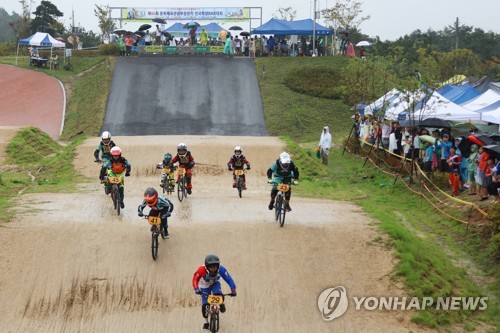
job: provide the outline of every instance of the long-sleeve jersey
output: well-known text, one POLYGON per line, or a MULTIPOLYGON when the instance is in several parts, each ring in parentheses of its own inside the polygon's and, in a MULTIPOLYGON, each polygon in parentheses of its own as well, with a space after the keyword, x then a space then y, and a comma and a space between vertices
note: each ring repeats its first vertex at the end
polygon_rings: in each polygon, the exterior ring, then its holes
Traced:
POLYGON ((192 279, 192 285, 194 289, 203 288, 208 288, 218 281, 222 277, 229 286, 232 292, 236 292, 236 285, 233 279, 227 270, 224 266, 220 265, 217 275, 213 276, 209 276, 205 266, 199 266, 195 272, 192 279))
POLYGON ((240 156, 233 155, 230 159, 228 163, 228 168, 239 169, 243 169, 243 168, 246 163, 247 168, 250 168, 250 164, 249 162, 244 155, 238 155, 240 156))
MULTIPOLYGON (((163 196, 158 196, 158 201, 156 205, 150 208, 153 210, 159 211, 161 212, 166 210, 166 212, 170 213, 173 211, 174 207, 173 203, 168 199, 163 196)), ((147 204, 145 200, 143 200, 143 201, 138 207, 138 213, 142 213, 147 204)))
POLYGON ((194 159, 189 150, 184 157, 179 156, 179 154, 173 157, 172 161, 170 162, 169 166, 173 166, 174 164, 178 162, 179 164, 179 166, 181 166, 187 169, 193 168, 195 164, 194 159))
POLYGON ((101 141, 98 146, 94 152, 94 156, 96 160, 97 160, 99 156, 99 152, 103 152, 101 154, 101 158, 104 159, 110 159, 110 149, 117 145, 112 141, 110 141, 107 145, 105 144, 101 141))
POLYGON ((292 160, 287 169, 282 168, 280 162, 279 164, 279 159, 273 163, 267 171, 267 176, 269 179, 273 178, 275 182, 279 183, 283 181, 283 179, 288 178, 293 178, 297 180, 299 179, 299 171, 298 169, 294 164, 292 160))
POLYGON ((112 158, 105 163, 102 167, 101 171, 102 175, 104 175, 106 170, 109 168, 116 174, 122 173, 126 171, 129 173, 131 169, 131 166, 129 162, 122 156, 117 160, 115 160, 112 158))

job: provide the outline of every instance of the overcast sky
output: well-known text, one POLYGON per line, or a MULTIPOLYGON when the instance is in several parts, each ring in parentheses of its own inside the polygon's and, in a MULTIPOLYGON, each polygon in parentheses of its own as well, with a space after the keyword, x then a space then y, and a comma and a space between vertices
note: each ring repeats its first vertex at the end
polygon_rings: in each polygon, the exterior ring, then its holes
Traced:
MULTIPOLYGON (((383 40, 394 40, 417 29, 424 31, 430 28, 436 31, 453 24, 457 16, 462 24, 479 28, 500 34, 500 21, 498 17, 500 10, 500 1, 496 0, 368 0, 359 0, 362 4, 363 16, 370 15, 370 20, 366 21, 359 27, 362 32, 371 36, 378 36, 383 40)), ((297 19, 311 18, 312 8, 315 0, 213 0, 209 1, 203 0, 176 1, 156 0, 50 0, 64 13, 63 22, 68 28, 71 22, 71 12, 74 8, 75 16, 75 25, 83 26, 87 30, 99 31, 94 12, 94 4, 116 7, 154 7, 158 8, 173 7, 262 7, 262 15, 263 23, 270 19, 278 8, 293 7, 297 12, 297 19)), ((9 12, 15 11, 20 14, 21 8, 18 0, 1 0, 0 5, 9 12)), ((322 9, 332 7, 336 0, 317 0, 317 8, 322 9)), ((139 27, 140 23, 130 23, 129 30, 139 27)), ((40 0, 35 0, 32 11, 40 4, 40 0)), ((257 22, 252 24, 252 29, 258 26, 257 22)), ((169 21, 167 26, 174 23, 169 21)), ((249 27, 241 24, 245 29, 249 27)), ((201 24, 210 22, 200 22, 201 24)))

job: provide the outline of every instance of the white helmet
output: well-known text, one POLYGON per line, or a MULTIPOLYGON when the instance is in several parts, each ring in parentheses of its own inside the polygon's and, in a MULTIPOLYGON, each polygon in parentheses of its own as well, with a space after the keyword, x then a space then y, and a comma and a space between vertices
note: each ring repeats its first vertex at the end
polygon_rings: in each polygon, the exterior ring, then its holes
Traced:
POLYGON ((182 143, 179 143, 178 147, 177 148, 178 155, 181 157, 185 157, 187 154, 187 148, 186 144, 182 143), (180 152, 183 151, 183 153, 180 152))
POLYGON ((102 140, 107 139, 111 140, 111 136, 110 132, 106 131, 104 131, 101 136, 102 140))
POLYGON ((241 153, 239 154, 242 154, 242 150, 241 146, 236 146, 234 149, 235 154, 237 151, 241 153))
POLYGON ((291 163, 291 159, 290 155, 286 152, 284 152, 280 154, 280 156, 279 160, 281 164, 289 164, 291 163))

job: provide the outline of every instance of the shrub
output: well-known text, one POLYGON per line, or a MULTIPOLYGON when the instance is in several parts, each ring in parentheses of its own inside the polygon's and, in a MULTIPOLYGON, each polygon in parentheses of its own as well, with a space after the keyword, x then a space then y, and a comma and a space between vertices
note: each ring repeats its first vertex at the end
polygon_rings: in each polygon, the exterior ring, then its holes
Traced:
POLYGON ((119 48, 117 44, 103 44, 99 45, 99 55, 119 55, 119 48))
POLYGON ((339 99, 341 94, 339 87, 336 83, 341 81, 341 77, 340 70, 337 69, 317 67, 304 67, 293 69, 288 72, 284 79, 285 85, 294 91, 318 97, 333 99, 339 99))
POLYGON ((1 42, 0 45, 0 56, 11 56, 16 55, 16 49, 17 45, 16 42, 1 42))

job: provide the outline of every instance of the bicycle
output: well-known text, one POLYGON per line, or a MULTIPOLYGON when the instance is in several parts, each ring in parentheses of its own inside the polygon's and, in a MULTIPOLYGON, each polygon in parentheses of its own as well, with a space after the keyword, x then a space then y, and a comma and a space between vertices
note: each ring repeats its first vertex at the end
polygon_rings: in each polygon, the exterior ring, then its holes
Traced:
POLYGON ((236 188, 238 192, 240 198, 242 198, 242 194, 244 183, 243 176, 245 172, 245 170, 243 169, 238 169, 234 170, 234 171, 236 186, 236 188))
POLYGON ((151 226, 151 231, 152 235, 151 244, 152 258, 156 261, 158 254, 159 241, 158 240, 158 239, 161 234, 162 240, 166 238, 165 230, 162 224, 161 223, 161 218, 158 216, 154 216, 144 215, 144 218, 148 220, 148 222, 151 226))
POLYGON ((177 192, 179 201, 182 202, 183 199, 187 197, 187 186, 186 173, 186 169, 181 167, 179 169, 178 167, 176 171, 177 175, 177 192))
POLYGON ((160 183, 163 190, 163 193, 171 194, 174 192, 175 186, 172 184, 174 179, 170 172, 170 168, 168 167, 163 167, 162 172, 161 179, 161 183, 160 183))
MULTIPOLYGON (((275 221, 279 221, 280 227, 283 227, 285 220, 287 211, 285 208, 285 193, 289 191, 292 184, 287 184, 281 183, 272 182, 271 184, 276 187, 278 191, 277 195, 275 199, 274 210, 275 208, 275 221)), ((299 184, 295 181, 292 183, 295 185, 299 184)))
POLYGON ((120 215, 121 205, 121 200, 122 200, 119 188, 122 183, 122 181, 121 177, 113 176, 111 177, 107 176, 103 182, 106 189, 110 184, 111 186, 110 192, 111 197, 114 207, 114 209, 116 209, 118 215, 120 215))
POLYGON ((224 297, 227 296, 235 297, 230 294, 215 295, 211 294, 203 293, 201 294, 207 296, 207 301, 210 306, 207 320, 209 324, 209 332, 215 333, 219 331, 219 313, 220 307, 224 302, 224 297))

